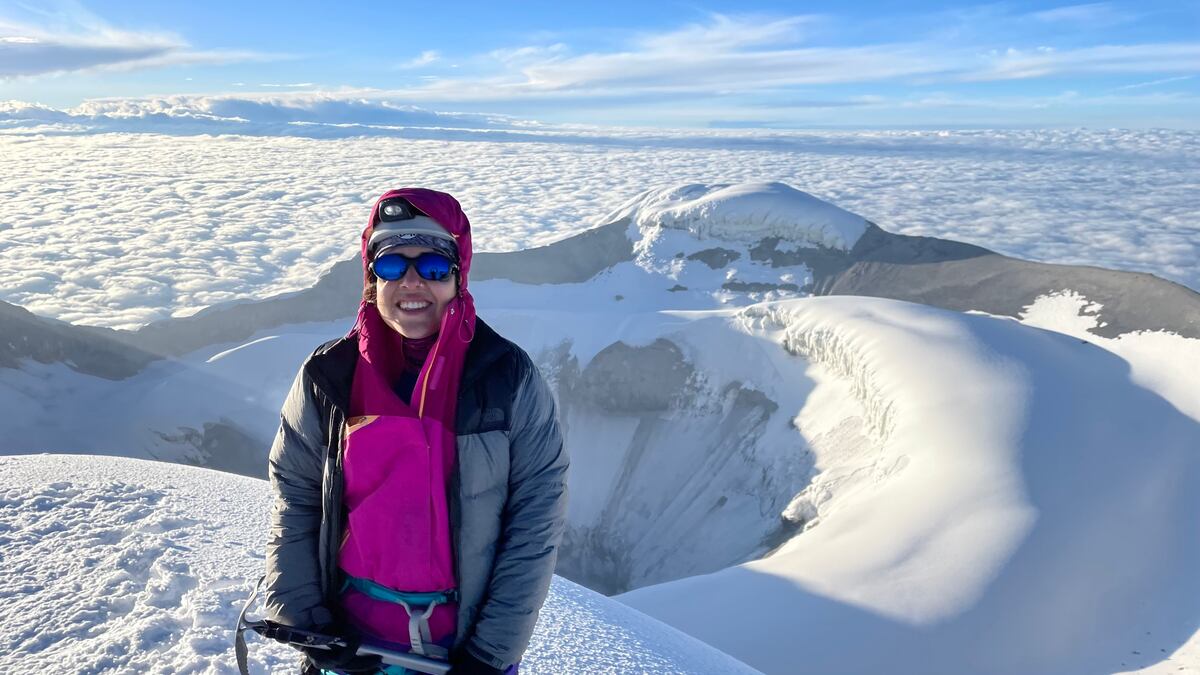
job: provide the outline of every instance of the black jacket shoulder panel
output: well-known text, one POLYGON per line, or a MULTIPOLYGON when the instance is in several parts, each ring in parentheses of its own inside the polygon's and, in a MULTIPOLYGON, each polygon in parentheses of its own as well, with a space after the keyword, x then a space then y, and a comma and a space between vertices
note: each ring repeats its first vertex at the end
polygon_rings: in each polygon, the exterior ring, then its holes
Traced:
POLYGON ((515 350, 520 350, 515 344, 501 336, 484 321, 477 318, 475 333, 466 355, 461 383, 465 386, 469 386, 491 368, 493 364, 515 350))
MULTIPOLYGON (((477 318, 475 332, 466 355, 460 383, 458 407, 455 426, 457 435, 471 434, 494 430, 507 430, 511 427, 512 403, 517 389, 532 367, 532 360, 520 347, 500 335, 483 320, 477 318)), ((303 368, 318 393, 328 398, 328 404, 348 413, 354 372, 358 357, 357 341, 352 337, 339 337, 317 347, 305 362, 303 368)), ((327 406, 321 406, 324 418, 329 411, 327 406)))
POLYGON ((532 362, 521 348, 498 334, 482 320, 477 320, 476 333, 468 353, 460 386, 456 425, 457 435, 475 434, 496 430, 508 431, 511 427, 513 402, 518 388, 532 362))
POLYGON ((357 341, 348 337, 341 337, 322 344, 307 359, 303 368, 319 392, 328 397, 331 404, 345 412, 349 409, 354 371, 357 363, 358 354, 357 341))

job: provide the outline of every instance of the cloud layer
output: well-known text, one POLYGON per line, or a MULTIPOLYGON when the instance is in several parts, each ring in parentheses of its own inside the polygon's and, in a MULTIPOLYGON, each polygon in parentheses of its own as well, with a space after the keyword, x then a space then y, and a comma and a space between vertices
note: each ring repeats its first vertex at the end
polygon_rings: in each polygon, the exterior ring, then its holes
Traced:
MULTIPOLYGON (((187 95, 128 99, 92 99, 70 110, 58 110, 45 106, 17 101, 0 102, 0 130, 20 134, 34 128, 39 133, 89 133, 122 131, 194 134, 296 135, 322 137, 364 135, 394 135, 399 128, 512 129, 537 125, 499 115, 439 112, 378 98, 371 99, 349 95, 300 92, 277 94, 198 96, 187 95)), ((259 85, 266 87, 306 87, 309 83, 259 85)))
POLYGON ((458 196, 471 216, 480 250, 509 250, 543 244, 586 227, 652 184, 782 181, 855 212, 894 232, 953 238, 1038 261, 1086 264, 1155 273, 1200 289, 1200 238, 1196 237, 1195 186, 1200 175, 1200 135, 1189 132, 1111 132, 1059 131, 758 134, 732 131, 642 138, 635 134, 610 138, 518 143, 362 137, 337 140, 238 136, 173 136, 123 133, 42 135, 28 129, 0 138, 0 298, 42 314, 88 324, 131 326, 224 301, 307 288, 324 268, 353 255, 370 200, 388 188, 411 184, 438 187, 458 196))

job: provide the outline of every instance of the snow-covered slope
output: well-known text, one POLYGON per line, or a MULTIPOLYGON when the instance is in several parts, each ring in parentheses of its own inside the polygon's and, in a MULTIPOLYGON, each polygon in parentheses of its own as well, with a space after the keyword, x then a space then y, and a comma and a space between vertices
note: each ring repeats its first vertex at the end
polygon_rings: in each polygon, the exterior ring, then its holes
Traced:
MULTIPOLYGON (((0 546, 4 586, 0 615, 0 672, 75 673, 236 673, 232 643, 238 610, 262 571, 271 490, 265 481, 171 464, 116 458, 61 455, 0 457, 0 546)), ((521 669, 522 673, 755 673, 751 669, 698 641, 622 605, 565 580, 556 578, 521 669)), ((251 638, 251 672, 292 672, 297 658, 292 648, 251 638)))
MULTIPOLYGON (((813 448, 818 473, 783 514, 806 525, 804 531, 760 561, 627 593, 620 598, 769 672, 790 672, 798 652, 812 672, 1033 673, 1101 673, 1156 664, 1186 644, 1200 625, 1200 506, 1200 387, 1192 374, 1174 378, 1177 389, 1135 383, 1130 361, 1087 341, 993 317, 960 315, 919 306, 873 299, 819 298, 749 307, 737 318, 748 333, 765 336, 809 362, 818 384, 797 416, 796 427, 813 448)), ((1179 359, 1200 359, 1200 341, 1152 337, 1179 359)), ((1198 665, 1193 657, 1162 669, 1198 665)))

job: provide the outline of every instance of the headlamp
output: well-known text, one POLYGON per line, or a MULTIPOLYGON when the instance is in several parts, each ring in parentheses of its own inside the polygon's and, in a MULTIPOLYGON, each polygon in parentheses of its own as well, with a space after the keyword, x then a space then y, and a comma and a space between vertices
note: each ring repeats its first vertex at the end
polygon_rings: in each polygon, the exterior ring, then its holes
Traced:
POLYGON ((420 213, 410 204, 406 200, 398 198, 394 198, 386 201, 381 204, 379 210, 379 217, 381 221, 390 222, 395 221, 410 220, 420 213))

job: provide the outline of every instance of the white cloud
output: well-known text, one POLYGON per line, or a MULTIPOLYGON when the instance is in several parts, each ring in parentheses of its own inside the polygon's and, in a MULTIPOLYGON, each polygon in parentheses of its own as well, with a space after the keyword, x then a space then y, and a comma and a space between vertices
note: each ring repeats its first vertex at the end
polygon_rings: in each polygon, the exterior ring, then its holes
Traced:
POLYGON ((435 62, 440 60, 440 53, 434 50, 428 50, 422 52, 419 56, 402 63, 396 65, 396 69, 415 69, 435 62))
MULTIPOLYGON (((575 53, 563 42, 494 50, 472 60, 472 69, 460 76, 425 76, 417 86, 390 90, 377 95, 429 102, 544 101, 574 101, 637 98, 648 100, 663 94, 727 96, 751 92, 773 95, 803 86, 896 81, 922 85, 959 82, 1024 79, 1064 74, 1081 75, 1194 71, 1200 59, 1200 42, 1100 46, 1062 49, 1049 46, 980 52, 978 41, 944 37, 916 37, 910 42, 846 46, 810 46, 804 41, 827 21, 813 16, 774 18, 716 15, 705 21, 662 33, 634 35, 622 49, 575 53)), ((1047 12, 1040 21, 1092 20, 1114 10, 1102 4, 1073 6, 1047 12)), ((1029 19, 1005 13, 994 21, 1010 23, 1029 19)))
POLYGON ((75 37, 38 34, 33 29, 20 29, 10 26, 0 26, 0 31, 19 31, 23 34, 10 34, 0 37, 0 79, 89 69, 97 67, 136 63, 163 57, 182 48, 182 44, 162 36, 123 33, 79 38, 75 37))
POLYGON ((518 65, 542 62, 548 60, 556 60, 565 56, 569 53, 569 49, 565 43, 555 43, 544 46, 526 46, 515 48, 508 48, 493 50, 486 55, 490 58, 502 62, 508 65, 518 65))
MULTIPOLYGON (((968 81, 1016 80, 1063 75, 1083 76, 1116 73, 1170 74, 1194 71, 1200 59, 1200 43, 1104 45, 1063 49, 1053 46, 986 51, 979 37, 951 30, 931 36, 915 30, 909 42, 831 46, 812 43, 811 38, 846 30, 824 16, 710 15, 704 20, 657 33, 635 33, 615 48, 576 53, 562 41, 493 50, 445 66, 444 74, 414 76, 412 86, 387 90, 360 90, 352 93, 377 99, 419 102, 423 105, 520 101, 579 103, 590 101, 637 101, 650 106, 663 95, 734 98, 746 93, 783 98, 802 87, 854 83, 892 82, 921 86, 968 81)), ((16 24, 0 24, 0 78, 79 69, 126 69, 289 58, 246 51, 194 51, 178 36, 119 32, 91 16, 70 30, 36 34, 16 24)), ((978 21, 1003 26, 1041 22, 1096 22, 1122 16, 1110 3, 1091 3, 1021 14, 999 6, 981 7, 949 20, 955 26, 978 21)), ((439 52, 430 49, 394 68, 414 69, 445 60, 439 52)), ((301 87, 264 82, 263 88, 301 87)))
POLYGON ((293 54, 272 54, 246 50, 202 50, 176 49, 151 57, 98 66, 99 69, 124 71, 194 65, 223 65, 236 63, 281 61, 296 58, 293 54))
POLYGON ((524 68, 526 87, 533 90, 552 91, 604 88, 635 88, 645 92, 722 90, 730 92, 789 86, 877 80, 942 70, 944 66, 906 47, 861 48, 845 49, 817 48, 749 52, 711 51, 698 46, 690 52, 629 52, 613 54, 592 54, 524 68))
POLYGON ((475 73, 502 68, 497 74, 438 78, 416 88, 393 90, 390 94, 436 101, 479 101, 555 97, 576 98, 645 95, 667 92, 733 93, 799 85, 883 80, 920 74, 941 73, 954 68, 953 60, 925 54, 917 43, 856 47, 802 47, 798 43, 819 19, 807 16, 772 19, 755 16, 712 15, 707 23, 693 24, 665 33, 634 35, 626 49, 573 54, 567 45, 560 43, 493 50, 477 60, 475 73))
POLYGON ((1111 3, 1105 2, 1064 6, 1035 12, 1028 16, 1038 21, 1049 23, 1069 23, 1092 27, 1108 26, 1117 24, 1133 19, 1132 15, 1118 9, 1111 3))
POLYGON ((0 19, 0 80, 60 73, 97 70, 125 70, 166 67, 176 65, 219 64, 249 61, 274 60, 289 57, 244 50, 198 50, 190 48, 186 41, 176 35, 164 33, 125 31, 112 27, 77 7, 74 14, 54 14, 57 21, 50 26, 0 19))
POLYGON ((1092 74, 1194 72, 1200 64, 1200 43, 1162 43, 1133 45, 1109 45, 1061 50, 1045 47, 1032 50, 1009 49, 1005 53, 988 55, 979 68, 967 74, 963 79, 976 81, 991 80, 1023 79, 1061 74, 1092 74))
POLYGON ((677 53, 692 54, 700 50, 721 52, 737 50, 743 48, 757 48, 775 45, 796 44, 804 37, 803 27, 817 23, 819 19, 814 16, 798 16, 775 19, 765 17, 743 16, 735 17, 713 14, 708 24, 691 24, 680 29, 660 34, 646 35, 634 40, 644 51, 661 54, 677 53))
MULTIPOLYGON (((497 114, 439 112, 376 96, 368 98, 351 91, 333 92, 296 91, 214 95, 180 95, 156 97, 91 99, 66 111, 16 101, 0 102, 0 120, 8 120, 4 133, 17 134, 48 124, 75 124, 79 131, 98 133, 108 131, 266 135, 348 136, 369 134, 398 135, 422 129, 455 129, 470 133, 474 130, 511 129, 534 124, 497 114)), ((268 89, 309 88, 313 83, 269 84, 257 85, 268 89)))
POLYGON ((1132 84, 1114 88, 1113 91, 1119 91, 1152 87, 1175 82, 1190 80, 1195 78, 1194 74, 1193 75, 1180 76, 1160 79, 1144 82, 1132 84))

